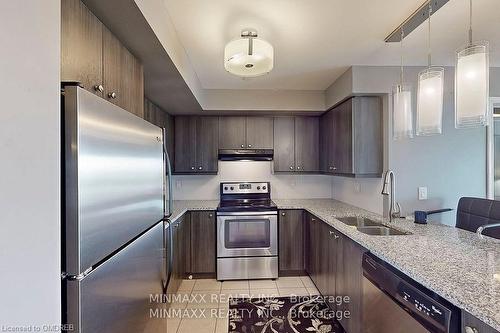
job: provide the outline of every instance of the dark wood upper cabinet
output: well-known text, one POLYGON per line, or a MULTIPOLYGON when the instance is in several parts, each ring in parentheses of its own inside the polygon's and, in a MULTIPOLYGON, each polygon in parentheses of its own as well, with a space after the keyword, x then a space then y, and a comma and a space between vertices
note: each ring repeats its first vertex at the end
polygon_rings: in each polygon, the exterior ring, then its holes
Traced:
POLYGON ((321 149, 320 162, 321 172, 352 177, 378 177, 382 174, 383 162, 383 140, 382 107, 380 98, 375 96, 367 97, 363 96, 351 98, 337 106, 322 116, 320 122, 320 136, 319 140, 321 149))
POLYGON ((144 117, 144 82, 142 65, 136 57, 128 51, 125 47, 93 14, 80 0, 62 0, 61 5, 61 80, 80 82, 84 88, 106 99, 116 105, 140 117, 144 117))
POLYGON ((191 211, 191 238, 190 242, 191 246, 191 273, 211 273, 215 274, 216 270, 216 220, 214 211, 191 211))
POLYGON ((294 117, 274 117, 274 172, 291 172, 295 171, 295 121, 294 117))
POLYGON ((344 174, 351 174, 353 171, 352 167, 353 165, 352 145, 353 139, 352 116, 353 115, 352 108, 352 99, 351 99, 340 105, 334 113, 333 133, 334 143, 334 169, 335 173, 344 174))
POLYGON ((103 27, 103 85, 104 89, 103 94, 105 98, 114 104, 123 107, 123 94, 121 90, 122 80, 123 82, 121 65, 122 59, 122 49, 123 47, 118 39, 105 27, 103 27))
POLYGON ((273 117, 233 116, 224 116, 219 118, 220 129, 219 134, 219 149, 273 149, 273 117))
POLYGON ((313 173, 319 171, 319 117, 274 117, 274 172, 309 172, 313 173))
POLYGON ((87 8, 80 0, 65 0, 61 2, 61 81, 74 81, 79 82, 88 90, 102 97, 103 92, 96 88, 103 85, 103 63, 102 58, 103 54, 102 50, 103 44, 103 24, 87 8))
POLYGON ((122 45, 121 52, 121 61, 120 65, 121 75, 121 81, 120 92, 121 90, 120 106, 132 113, 140 117, 144 116, 143 104, 144 84, 143 69, 142 65, 137 58, 124 47, 122 45))
POLYGON ((174 172, 179 173, 189 173, 196 172, 196 117, 186 116, 176 116, 174 121, 175 127, 174 134, 175 138, 174 142, 175 152, 174 172))
POLYGON ((111 102, 140 117, 145 119, 144 108, 142 101, 144 88, 143 85, 143 71, 140 63, 120 42, 106 27, 103 27, 103 61, 104 97, 111 102))
POLYGON ((279 210, 279 269, 281 275, 292 275, 299 274, 304 271, 304 253, 303 210, 279 210))
POLYGON ((273 149, 273 117, 246 117, 246 142, 247 148, 266 149, 273 149))
POLYGON ((200 117, 196 117, 196 154, 197 172, 203 172, 216 173, 218 169, 218 146, 219 124, 217 117, 205 116, 200 117))
POLYGON ((174 132, 174 117, 168 113, 163 110, 148 99, 144 99, 144 119, 162 128, 165 128, 166 132, 167 150, 172 164, 174 161, 174 139, 175 141, 174 132))
POLYGON ((319 172, 319 117, 295 117, 295 161, 296 171, 311 172, 319 172))
POLYGON ((174 153, 175 157, 174 168, 174 173, 216 173, 218 169, 218 148, 219 125, 217 117, 205 116, 175 116, 175 128, 174 132, 175 138, 175 146, 174 153))
POLYGON ((330 111, 324 114, 320 117, 319 140, 319 149, 320 153, 319 156, 320 170, 323 172, 333 172, 334 164, 334 137, 333 118, 334 113, 330 111))
POLYGON ((225 116, 219 118, 219 149, 242 149, 246 148, 246 117, 242 116, 225 116))

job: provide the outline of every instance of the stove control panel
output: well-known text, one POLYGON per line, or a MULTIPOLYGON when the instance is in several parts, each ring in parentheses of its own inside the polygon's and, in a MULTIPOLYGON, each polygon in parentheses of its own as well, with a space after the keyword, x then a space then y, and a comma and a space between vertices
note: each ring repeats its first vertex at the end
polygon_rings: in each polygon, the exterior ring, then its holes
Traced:
POLYGON ((263 194, 270 193, 270 182, 242 182, 238 183, 234 182, 230 182, 228 183, 221 183, 221 194, 263 194))

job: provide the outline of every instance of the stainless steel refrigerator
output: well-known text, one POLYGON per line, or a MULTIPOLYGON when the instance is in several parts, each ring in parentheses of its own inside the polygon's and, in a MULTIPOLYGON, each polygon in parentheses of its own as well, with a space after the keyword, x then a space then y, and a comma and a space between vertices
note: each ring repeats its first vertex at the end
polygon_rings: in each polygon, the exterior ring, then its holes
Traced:
POLYGON ((64 143, 63 160, 64 200, 63 211, 65 218, 63 225, 63 317, 66 323, 73 326, 73 331, 83 333, 166 332, 166 320, 155 318, 155 310, 163 307, 157 302, 166 287, 168 278, 166 252, 165 220, 171 210, 170 169, 164 136, 164 130, 76 86, 65 86, 63 94, 63 139, 64 143))

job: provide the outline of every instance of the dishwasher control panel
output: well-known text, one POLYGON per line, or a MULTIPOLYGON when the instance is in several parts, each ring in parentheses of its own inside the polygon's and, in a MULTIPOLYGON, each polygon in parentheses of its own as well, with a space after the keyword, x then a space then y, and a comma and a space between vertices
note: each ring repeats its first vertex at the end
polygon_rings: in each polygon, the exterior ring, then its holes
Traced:
POLYGON ((364 253, 362 265, 364 277, 376 288, 381 291, 390 298, 394 305, 402 309, 421 325, 431 332, 444 333, 458 332, 460 323, 460 310, 449 302, 435 293, 428 289, 387 263, 369 253, 364 253))
POLYGON ((441 331, 448 325, 450 317, 450 310, 420 291, 404 281, 400 281, 397 287, 397 291, 395 298, 416 315, 423 317, 427 317, 426 320, 430 320, 441 331))

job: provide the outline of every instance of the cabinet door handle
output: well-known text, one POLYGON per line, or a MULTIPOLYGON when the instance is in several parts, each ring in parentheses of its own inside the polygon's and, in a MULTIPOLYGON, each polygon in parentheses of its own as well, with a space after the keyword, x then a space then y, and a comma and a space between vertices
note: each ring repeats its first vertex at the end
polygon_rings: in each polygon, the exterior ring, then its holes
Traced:
POLYGON ((244 148, 246 146, 243 144, 241 144, 241 148, 244 148))
POLYGON ((297 170, 300 170, 302 168, 299 166, 297 166, 297 170))
POLYGON ((311 218, 311 222, 313 222, 317 220, 315 218, 311 218))
POLYGON ((195 167, 193 166, 192 165, 191 170, 195 170, 195 167))
POLYGON ((104 89, 103 85, 95 85, 94 88, 95 91, 102 92, 104 91, 104 89))
POLYGON ((335 234, 334 237, 334 239, 338 239, 341 237, 335 234))
POLYGON ((112 93, 108 93, 108 97, 114 99, 116 99, 117 95, 115 92, 110 92, 112 93))
POLYGON ((330 165, 329 170, 334 170, 334 168, 335 167, 331 166, 330 165))
POLYGON ((334 235, 334 232, 333 231, 329 231, 330 236, 331 235, 334 235))
POLYGON ((203 168, 204 167, 200 166, 199 165, 198 170, 202 170, 203 168))
POLYGON ((479 333, 479 330, 477 328, 469 326, 465 326, 465 333, 479 333))
POLYGON ((210 218, 214 216, 213 215, 212 213, 209 213, 209 216, 210 218))
POLYGON ((253 146, 250 144, 248 144, 248 147, 251 148, 253 146))
POLYGON ((286 215, 285 212, 282 212, 281 215, 284 216, 286 215))
POLYGON ((292 166, 290 166, 290 170, 293 170, 295 168, 292 166))

